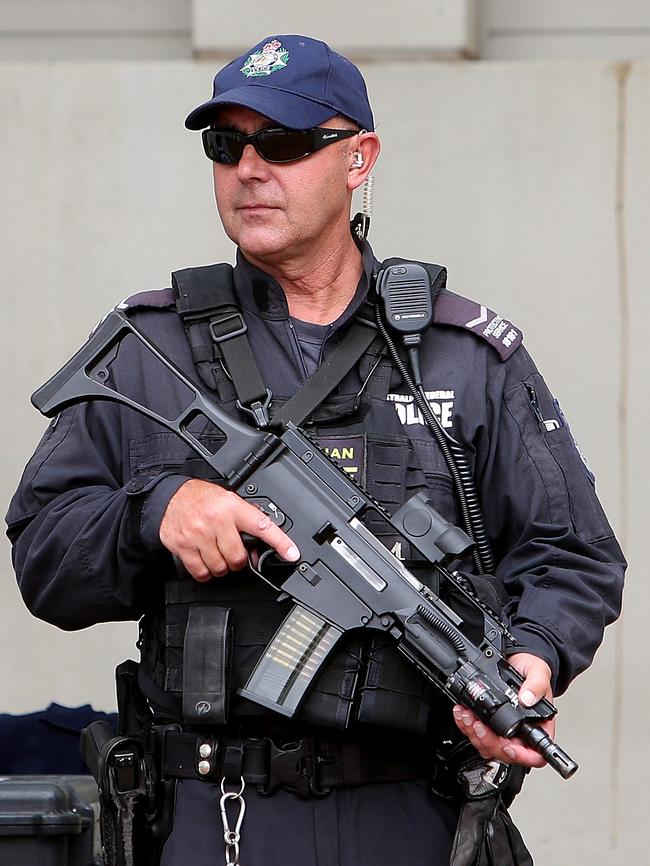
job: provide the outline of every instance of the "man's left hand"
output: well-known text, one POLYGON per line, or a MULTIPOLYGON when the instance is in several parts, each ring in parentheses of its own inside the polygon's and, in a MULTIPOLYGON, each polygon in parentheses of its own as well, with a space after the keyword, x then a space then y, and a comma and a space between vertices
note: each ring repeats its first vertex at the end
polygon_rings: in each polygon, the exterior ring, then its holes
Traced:
MULTIPOLYGON (((540 754, 516 737, 509 739, 498 736, 483 722, 464 706, 456 705, 453 709, 453 714, 458 727, 482 756, 489 760, 498 760, 504 763, 515 763, 530 767, 542 767, 547 763, 540 754)), ((521 673, 525 679, 519 691, 519 703, 525 706, 531 706, 543 697, 552 702, 553 698, 551 687, 551 669, 545 661, 529 653, 517 653, 508 658, 509 663, 521 673)), ((555 720, 551 719, 539 724, 554 740, 555 720)))

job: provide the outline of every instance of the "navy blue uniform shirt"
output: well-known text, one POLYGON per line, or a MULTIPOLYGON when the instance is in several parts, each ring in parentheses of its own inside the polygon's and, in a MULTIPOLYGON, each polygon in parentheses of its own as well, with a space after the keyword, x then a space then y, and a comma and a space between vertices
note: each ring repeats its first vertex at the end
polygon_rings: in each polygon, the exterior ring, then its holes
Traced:
MULTIPOLYGON (((463 445, 471 461, 497 563, 496 573, 512 599, 507 609, 518 646, 545 659, 552 668, 556 694, 590 664, 607 624, 619 614, 625 561, 596 496, 592 477, 581 459, 561 412, 521 342, 519 330, 486 308, 444 291, 436 308, 436 321, 423 335, 421 358, 425 392, 443 427, 463 445)), ((49 427, 26 468, 7 515, 15 568, 24 600, 35 615, 64 629, 78 629, 103 621, 138 619, 160 601, 162 569, 172 564, 158 537, 160 523, 169 500, 187 477, 179 473, 189 450, 175 435, 129 409, 104 401, 94 401, 66 409, 49 427)), ((278 398, 290 397, 305 381, 307 371, 279 284, 238 256, 234 286, 248 326, 250 342, 267 385, 278 398)), ((199 382, 185 334, 169 289, 132 299, 128 315, 189 377, 199 382)), ((407 392, 397 386, 388 396, 418 454, 428 482, 440 495, 434 505, 449 519, 458 519, 447 466, 407 392)), ((155 409, 178 408, 183 396, 172 387, 161 388, 156 369, 125 340, 110 369, 116 387, 155 409)), ((367 244, 364 250, 364 274, 348 309, 329 329, 323 353, 331 352, 366 295, 370 270, 377 264, 367 244)), ((354 369, 340 387, 352 392, 362 381, 354 369)))

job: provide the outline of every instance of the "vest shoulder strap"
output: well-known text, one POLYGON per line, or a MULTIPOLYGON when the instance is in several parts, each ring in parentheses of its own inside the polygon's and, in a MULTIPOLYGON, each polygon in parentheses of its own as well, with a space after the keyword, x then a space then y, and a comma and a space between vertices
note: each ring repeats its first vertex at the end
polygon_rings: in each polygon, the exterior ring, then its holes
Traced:
POLYGON ((238 305, 234 290, 232 266, 226 263, 212 265, 185 269, 172 273, 172 284, 177 312, 183 321, 198 372, 209 387, 215 387, 214 364, 223 359, 236 391, 240 408, 252 415, 257 425, 263 427, 269 424, 268 408, 271 394, 264 384, 246 335, 247 325, 238 305))
MULTIPOLYGON (((240 407, 250 412, 258 426, 268 426, 269 422, 267 411, 271 395, 264 385, 248 341, 246 324, 238 306, 233 284, 232 267, 226 263, 186 269, 172 273, 172 284, 177 311, 184 323, 195 362, 202 377, 212 388, 215 380, 210 380, 208 371, 218 359, 223 359, 234 386, 240 407)), ((332 355, 294 396, 273 417, 273 426, 291 421, 299 426, 328 395, 377 338, 371 309, 366 304, 345 337, 332 355)))
POLYGON ((210 313, 214 310, 218 310, 226 306, 236 306, 237 302, 234 290, 232 273, 233 269, 229 263, 219 263, 205 266, 182 269, 172 273, 172 286, 176 300, 177 310, 182 319, 197 317, 203 313, 210 313))

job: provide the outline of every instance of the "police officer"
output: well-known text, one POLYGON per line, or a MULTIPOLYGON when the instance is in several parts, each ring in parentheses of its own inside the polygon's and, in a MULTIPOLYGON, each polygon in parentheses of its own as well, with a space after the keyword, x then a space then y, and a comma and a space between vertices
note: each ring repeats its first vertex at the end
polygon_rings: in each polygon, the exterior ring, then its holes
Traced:
MULTIPOLYGON (((99 400, 68 409, 50 426, 22 478, 7 518, 18 580, 26 603, 36 615, 69 630, 108 620, 141 619, 139 683, 153 725, 177 725, 164 740, 161 773, 173 781, 172 814, 160 860, 164 865, 228 863, 315 866, 383 864, 529 863, 523 844, 502 842, 517 837, 499 800, 489 814, 461 813, 461 791, 431 790, 440 740, 460 731, 492 767, 541 767, 543 758, 521 741, 501 739, 463 707, 449 708, 394 651, 374 638, 354 636, 339 650, 294 722, 281 719, 236 695, 286 610, 250 571, 242 534, 252 535, 289 564, 301 556, 290 538, 264 513, 211 479, 178 438, 128 410, 99 400), (197 635, 197 610, 221 624, 223 686, 218 714, 200 720, 184 700, 197 672, 197 635), (241 830, 237 845, 224 843, 224 830, 241 830)), ((225 231, 239 249, 231 280, 236 312, 218 313, 221 281, 213 270, 191 269, 174 274, 174 289, 136 295, 126 303, 127 313, 191 378, 208 385, 227 411, 263 424, 295 394, 339 345, 359 314, 380 266, 367 243, 350 231, 351 194, 367 180, 381 150, 364 82, 356 66, 321 42, 304 36, 279 35, 264 40, 216 74, 212 98, 190 113, 185 126, 203 132, 204 149, 213 163, 216 203, 225 231), (243 399, 237 363, 228 362, 219 328, 232 319, 246 323, 245 380, 260 370, 267 399, 243 399)), ((423 387, 439 422, 469 455, 496 560, 492 583, 503 591, 513 639, 509 659, 525 677, 518 699, 528 705, 562 691, 591 661, 606 625, 618 615, 625 562, 562 415, 525 350, 515 325, 444 289, 437 296, 435 322, 422 336, 423 387)), ((449 520, 460 520, 448 466, 399 374, 377 346, 369 349, 305 422, 320 444, 391 510, 422 489, 449 520)), ((110 364, 115 386, 146 404, 178 410, 183 397, 125 347, 110 364)), ((412 556, 377 526, 381 539, 407 561, 412 556)), ((218 436, 204 429, 197 435, 213 448, 218 436)))

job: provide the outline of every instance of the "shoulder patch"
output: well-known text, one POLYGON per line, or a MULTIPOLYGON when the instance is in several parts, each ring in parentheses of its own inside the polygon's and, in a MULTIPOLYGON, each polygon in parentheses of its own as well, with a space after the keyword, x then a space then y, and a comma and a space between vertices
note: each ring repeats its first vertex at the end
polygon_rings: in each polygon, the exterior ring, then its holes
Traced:
POLYGON ((485 306, 446 290, 442 290, 437 299, 434 311, 434 323, 456 326, 470 331, 489 343, 503 361, 510 357, 522 342, 523 333, 509 321, 485 306))
POLYGON ((112 312, 116 310, 125 311, 140 308, 167 308, 175 306, 174 294, 172 288, 164 288, 164 289, 144 291, 133 295, 125 299, 116 305, 105 314, 94 327, 91 332, 91 336, 112 312))
POLYGON ((172 288, 163 288, 163 289, 143 291, 135 294, 127 298, 115 307, 115 309, 122 310, 127 310, 146 307, 159 308, 173 307, 175 304, 174 294, 172 288))

